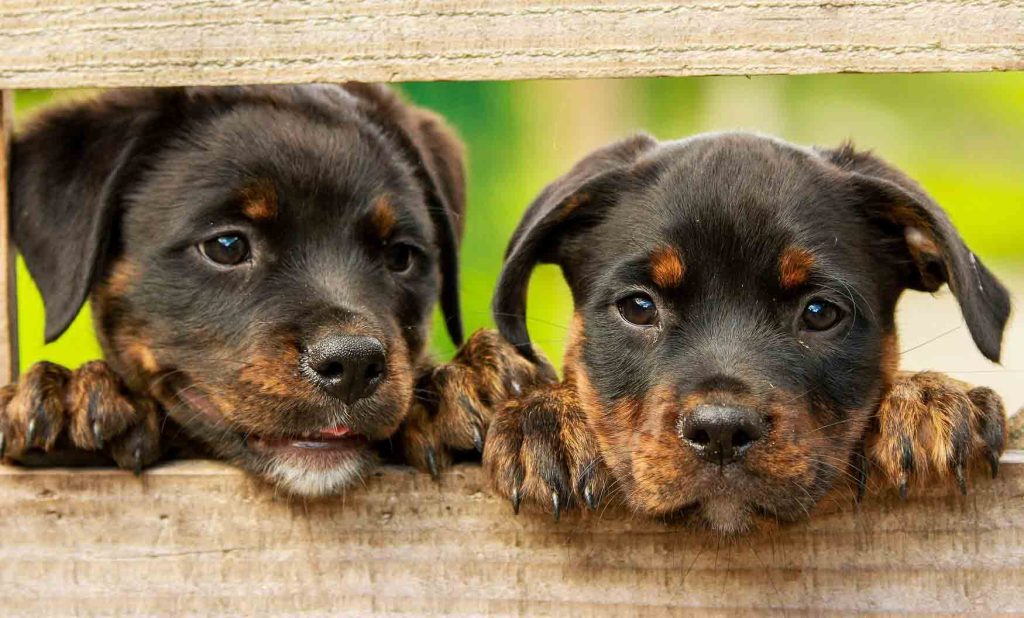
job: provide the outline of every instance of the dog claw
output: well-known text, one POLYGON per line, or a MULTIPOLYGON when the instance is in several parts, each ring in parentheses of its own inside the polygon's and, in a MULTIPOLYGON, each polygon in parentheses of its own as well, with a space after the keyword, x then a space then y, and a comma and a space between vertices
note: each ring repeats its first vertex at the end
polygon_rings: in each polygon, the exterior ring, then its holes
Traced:
POLYGON ((856 461, 856 482, 857 488, 855 500, 858 504, 862 501, 866 493, 868 476, 868 467, 869 463, 862 447, 855 455, 856 461))
POLYGON ((592 488, 589 485, 584 488, 584 500, 590 510, 595 510, 597 506, 597 503, 593 494, 592 488))
POLYGON ((996 452, 989 450, 989 461, 991 472, 992 478, 995 479, 997 478, 999 469, 999 456, 996 452))
POLYGON ((510 384, 510 389, 514 396, 519 396, 522 394, 522 388, 518 381, 512 380, 510 384))
POLYGON ((34 441, 36 435, 37 429, 37 423, 35 418, 30 419, 28 424, 26 437, 25 441, 26 447, 30 447, 34 441))
POLYGON ((901 500, 906 501, 908 497, 908 482, 907 478, 903 478, 900 482, 899 487, 899 495, 901 500))
POLYGON ((433 447, 427 447, 426 452, 426 456, 429 473, 435 481, 439 479, 439 473, 436 459, 436 455, 433 447))
POLYGON ((141 447, 136 447, 133 452, 133 474, 136 476, 141 476, 142 470, 142 456, 141 447))
POLYGON ((0 458, 4 457, 6 446, 6 439, 4 434, 0 431, 0 458))
POLYGON ((964 467, 962 463, 957 463, 954 469, 955 476, 958 484, 959 489, 962 495, 967 496, 967 487, 965 478, 964 467))
POLYGON ((103 448, 104 439, 101 426, 99 421, 94 421, 92 425, 92 429, 97 450, 103 448))
POLYGON ((484 449, 484 440, 483 436, 479 427, 475 426, 474 425, 473 430, 474 437, 473 435, 474 446, 479 453, 482 453, 484 449))
POLYGON ((552 500, 554 515, 554 521, 557 522, 560 520, 561 511, 561 507, 559 497, 557 491, 552 491, 552 500))
POLYGON ((511 500, 515 516, 519 514, 521 499, 519 488, 514 488, 510 500, 511 500))

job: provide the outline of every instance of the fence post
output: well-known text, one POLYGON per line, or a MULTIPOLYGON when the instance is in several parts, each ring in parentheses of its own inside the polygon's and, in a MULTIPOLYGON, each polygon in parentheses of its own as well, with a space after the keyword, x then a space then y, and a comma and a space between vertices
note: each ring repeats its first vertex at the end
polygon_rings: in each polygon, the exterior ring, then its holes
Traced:
POLYGON ((6 290, 0 297, 0 378, 5 383, 13 381, 18 375, 18 344, 15 258, 13 245, 10 241, 9 198, 8 184, 10 153, 10 144, 13 127, 14 100, 13 91, 3 89, 0 93, 0 290, 6 290))

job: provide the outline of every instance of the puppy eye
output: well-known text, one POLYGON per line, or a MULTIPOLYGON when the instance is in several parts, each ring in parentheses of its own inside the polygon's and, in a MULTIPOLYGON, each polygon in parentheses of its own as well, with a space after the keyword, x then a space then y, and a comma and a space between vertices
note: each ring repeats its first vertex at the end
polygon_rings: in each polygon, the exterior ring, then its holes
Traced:
POLYGON ((414 254, 414 250, 412 246, 404 243, 398 243, 388 246, 385 255, 385 264, 388 269, 396 273, 403 273, 408 271, 412 265, 414 254))
POLYGON ((623 319, 632 324, 642 326, 651 326, 657 323, 658 317, 658 310, 653 300, 647 294, 635 294, 618 301, 617 306, 620 314, 623 319))
POLYGON ((806 330, 817 331, 824 331, 832 328, 839 323, 843 316, 843 312, 839 307, 832 303, 821 299, 813 299, 805 307, 801 318, 803 325, 806 330))
POLYGON ((220 265, 233 266, 242 263, 250 258, 250 248, 247 239, 239 234, 225 234, 205 241, 199 245, 201 253, 207 258, 220 265))

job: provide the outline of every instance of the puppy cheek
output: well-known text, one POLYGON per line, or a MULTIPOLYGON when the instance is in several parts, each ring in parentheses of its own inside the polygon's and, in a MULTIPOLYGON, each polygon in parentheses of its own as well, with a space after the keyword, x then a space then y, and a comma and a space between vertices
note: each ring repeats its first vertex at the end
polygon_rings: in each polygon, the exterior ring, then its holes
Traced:
POLYGON ((696 501, 702 467, 702 463, 694 452, 686 446, 678 434, 679 400, 675 389, 661 384, 650 391, 639 406, 633 410, 635 431, 632 442, 631 473, 633 484, 629 497, 632 506, 653 515, 665 514, 680 510, 696 501))
POLYGON ((387 376, 374 395, 372 409, 368 414, 372 415, 372 429, 366 433, 372 439, 387 439, 395 433, 410 411, 413 402, 414 370, 408 347, 402 337, 392 337, 388 344, 387 376))

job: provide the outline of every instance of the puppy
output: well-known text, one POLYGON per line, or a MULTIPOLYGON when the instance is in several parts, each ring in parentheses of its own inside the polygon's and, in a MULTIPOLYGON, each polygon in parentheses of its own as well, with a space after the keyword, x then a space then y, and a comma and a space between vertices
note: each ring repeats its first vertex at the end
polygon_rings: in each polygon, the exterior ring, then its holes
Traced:
POLYGON ((438 401, 488 398, 506 383, 499 367, 488 363, 502 343, 492 332, 477 335, 453 364, 433 369, 426 354, 432 311, 439 298, 451 339, 461 344, 457 264, 465 201, 461 145, 438 116, 402 103, 385 87, 351 83, 341 86, 151 89, 112 91, 96 100, 48 111, 13 142, 12 235, 45 299, 47 342, 60 336, 88 297, 105 358, 72 371, 43 361, 0 393, 0 455, 23 461, 44 453, 100 452, 136 472, 179 445, 228 460, 296 495, 334 494, 366 473, 377 457, 374 441, 392 438, 412 408, 418 410, 414 423, 395 440, 413 462, 435 468, 446 460, 447 447, 473 448, 480 412, 454 403, 439 411, 438 401), (434 399, 414 403, 417 383, 434 399))
POLYGON ((609 489, 635 511, 652 516, 696 521, 722 533, 746 532, 767 520, 794 520, 806 515, 835 485, 855 477, 862 489, 869 459, 904 496, 913 478, 950 474, 965 491, 968 466, 981 461, 995 474, 1006 431, 1003 404, 990 389, 971 387, 938 374, 899 374, 894 308, 904 289, 932 291, 950 285, 975 342, 987 358, 997 361, 1011 302, 1005 289, 963 242, 945 214, 915 182, 877 158, 846 146, 833 150, 801 148, 769 137, 735 133, 705 135, 666 144, 641 135, 594 152, 543 191, 526 213, 509 246, 493 306, 499 329, 529 359, 540 362, 530 342, 524 318, 528 277, 538 261, 559 264, 571 289, 576 309, 564 366, 564 381, 531 389, 499 412, 491 428, 484 459, 496 489, 518 508, 521 500, 538 502, 556 514, 574 503, 595 507, 609 489))

